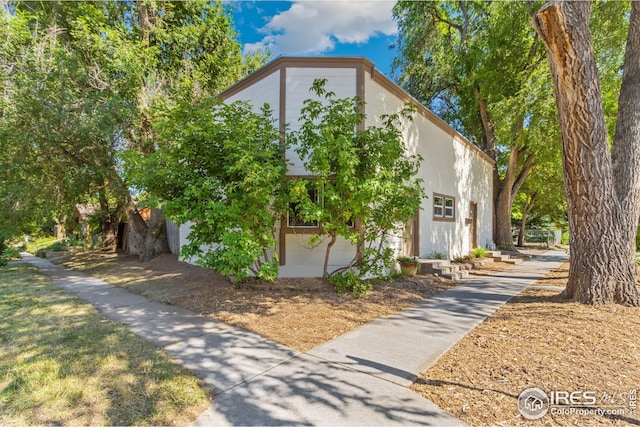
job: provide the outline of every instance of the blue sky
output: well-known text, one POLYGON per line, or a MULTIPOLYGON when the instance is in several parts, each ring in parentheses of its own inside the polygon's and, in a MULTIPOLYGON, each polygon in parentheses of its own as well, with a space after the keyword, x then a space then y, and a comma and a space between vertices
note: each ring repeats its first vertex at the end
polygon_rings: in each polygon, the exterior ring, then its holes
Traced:
POLYGON ((374 62, 378 70, 391 77, 391 65, 396 52, 388 48, 396 42, 397 27, 392 18, 392 8, 396 1, 378 0, 304 0, 286 1, 246 0, 224 2, 231 6, 234 22, 245 53, 258 49, 269 49, 274 57, 281 55, 308 56, 364 56, 374 62))

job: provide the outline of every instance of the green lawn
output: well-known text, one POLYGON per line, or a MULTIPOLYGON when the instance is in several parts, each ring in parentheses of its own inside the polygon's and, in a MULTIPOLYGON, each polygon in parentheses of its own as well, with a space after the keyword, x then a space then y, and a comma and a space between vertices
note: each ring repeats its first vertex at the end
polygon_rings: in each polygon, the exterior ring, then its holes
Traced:
POLYGON ((140 339, 123 326, 104 319, 94 308, 53 285, 48 278, 27 264, 10 264, 0 270, 0 425, 170 425, 187 424, 209 405, 211 394, 197 378, 175 364, 161 351, 140 339))

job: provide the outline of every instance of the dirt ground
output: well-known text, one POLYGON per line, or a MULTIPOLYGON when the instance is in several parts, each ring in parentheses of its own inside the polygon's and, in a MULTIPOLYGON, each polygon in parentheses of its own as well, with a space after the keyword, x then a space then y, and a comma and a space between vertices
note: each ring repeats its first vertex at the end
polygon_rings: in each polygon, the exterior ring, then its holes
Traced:
MULTIPOLYGON (((472 426, 613 425, 640 425, 637 409, 633 412, 633 397, 640 386, 640 309, 615 306, 591 307, 561 300, 558 296, 567 279, 567 263, 504 306, 471 332, 419 379, 411 388, 472 426), (522 390, 535 386, 548 393, 552 390, 597 392, 597 409, 618 411, 608 416, 549 413, 538 421, 525 420, 517 411, 517 399, 522 390)), ((190 309, 221 321, 248 329, 297 350, 306 351, 376 318, 389 315, 461 283, 432 276, 416 276, 400 282, 378 284, 366 296, 356 299, 349 294, 337 294, 334 288, 320 279, 279 279, 273 284, 250 283, 236 286, 227 278, 205 269, 178 262, 175 256, 165 255, 146 263, 139 263, 136 257, 110 255, 80 254, 59 260, 69 267, 78 269, 156 300, 190 309)), ((505 263, 493 263, 471 273, 478 275, 491 275, 512 267, 505 263)), ((528 250, 524 253, 535 255, 544 250, 528 250)))
POLYGON ((472 331, 430 369, 422 374, 420 380, 411 387, 417 392, 472 426, 615 425, 640 425, 640 412, 633 408, 634 397, 640 386, 640 309, 613 305, 594 307, 561 300, 558 293, 565 286, 568 274, 568 262, 500 309, 472 331), (549 395, 551 391, 595 391, 597 405, 583 405, 583 413, 597 408, 611 411, 610 416, 566 414, 568 407, 551 408, 545 416, 535 421, 527 420, 520 415, 517 408, 517 398, 522 391, 533 386, 539 388, 549 395), (559 289, 544 289, 553 285, 559 289))
POLYGON ((66 266, 82 270, 111 283, 119 285, 157 301, 186 308, 220 321, 250 330, 299 351, 307 351, 376 318, 389 315, 454 286, 458 283, 441 278, 430 276, 416 276, 400 282, 378 284, 363 297, 355 298, 349 293, 337 294, 335 288, 319 278, 289 279, 279 279, 274 283, 250 282, 235 286, 229 279, 210 270, 179 262, 175 255, 163 255, 147 263, 139 263, 136 257, 109 255, 101 255, 97 263, 95 254, 79 254, 64 262, 66 266))
MULTIPOLYGON (((248 329, 287 346, 300 351, 307 351, 376 318, 390 315, 461 283, 430 275, 418 275, 398 282, 377 284, 363 297, 355 298, 349 293, 338 294, 332 286, 319 278, 293 279, 279 279, 273 284, 253 282, 235 286, 229 279, 210 270, 179 262, 175 255, 163 255, 145 263, 140 263, 136 256, 106 255, 95 253, 86 253, 63 258, 56 261, 68 267, 84 271, 113 284, 119 285, 157 301, 182 307, 230 324, 248 329)), ((509 264, 497 262, 472 272, 479 274, 485 274, 509 268, 509 264)))

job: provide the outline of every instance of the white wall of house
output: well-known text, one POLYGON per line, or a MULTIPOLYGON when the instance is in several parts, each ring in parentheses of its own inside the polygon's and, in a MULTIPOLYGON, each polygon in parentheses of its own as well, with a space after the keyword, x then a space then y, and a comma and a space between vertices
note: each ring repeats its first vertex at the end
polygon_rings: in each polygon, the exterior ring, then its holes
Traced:
MULTIPOLYGON (((356 70, 347 68, 286 68, 286 120, 288 127, 288 131, 300 130, 301 124, 299 120, 300 112, 304 107, 304 101, 308 99, 319 99, 310 89, 315 79, 320 78, 326 78, 327 82, 325 86, 326 90, 335 93, 337 98, 351 97, 355 96, 356 82, 356 70)), ((290 164, 288 170, 289 175, 308 175, 293 145, 287 148, 286 156, 290 164)))
POLYGON ((273 112, 274 117, 277 121, 279 117, 280 87, 280 70, 276 70, 250 86, 235 94, 225 99, 225 102, 232 103, 239 100, 247 102, 253 106, 257 112, 265 103, 269 105, 273 112))
MULTIPOLYGON (((446 131, 434 121, 428 112, 419 109, 413 116, 413 120, 404 120, 403 133, 408 150, 412 154, 419 154, 423 159, 417 176, 422 180, 428 198, 423 200, 419 221, 419 256, 425 258, 432 257, 437 252, 449 259, 469 253, 471 246, 471 227, 466 220, 470 216, 471 202, 478 203, 478 221, 477 242, 480 247, 492 241, 492 167, 475 148, 451 131, 446 131), (434 219, 433 208, 435 194, 453 197, 455 201, 455 220, 442 220, 434 219)), ((366 126, 381 125, 380 115, 399 112, 403 107, 407 99, 402 100, 371 77, 370 73, 365 73, 366 126)), ((394 245, 399 253, 403 252, 401 239, 394 239, 394 245)))
MULTIPOLYGON (((471 228, 468 222, 472 201, 478 205, 477 244, 483 247, 492 240, 492 164, 481 152, 426 109, 418 108, 413 121, 404 121, 403 133, 409 153, 420 154, 424 159, 418 174, 429 198, 423 200, 419 218, 419 253, 421 257, 431 257, 436 251, 448 259, 468 253, 471 248, 471 228), (434 219, 433 210, 434 193, 455 198, 455 218, 447 221, 434 219)), ((277 120, 283 114, 289 131, 298 130, 301 124, 298 119, 305 100, 316 96, 309 91, 315 78, 327 78, 326 90, 334 92, 338 98, 351 97, 358 95, 358 84, 364 84, 366 126, 380 125, 380 115, 399 112, 410 98, 385 78, 370 72, 366 62, 355 59, 352 67, 343 63, 338 67, 288 64, 286 58, 276 66, 267 68, 256 78, 246 80, 251 84, 239 85, 224 96, 227 102, 242 100, 250 102, 257 110, 266 102, 270 105, 277 120), (364 72, 364 78, 359 78, 359 72, 364 72)), ((327 240, 314 247, 308 241, 310 234, 289 230, 284 237, 286 264, 280 267, 280 275, 286 277, 321 276, 327 240)), ((349 263, 355 254, 355 246, 340 238, 331 250, 330 271, 349 263)), ((286 153, 289 176, 309 176, 295 152, 295 147, 289 147, 286 153)), ((405 252, 403 241, 407 236, 390 236, 391 243, 399 255, 405 252)), ((183 246, 187 241, 189 224, 180 226, 180 242, 183 246)))

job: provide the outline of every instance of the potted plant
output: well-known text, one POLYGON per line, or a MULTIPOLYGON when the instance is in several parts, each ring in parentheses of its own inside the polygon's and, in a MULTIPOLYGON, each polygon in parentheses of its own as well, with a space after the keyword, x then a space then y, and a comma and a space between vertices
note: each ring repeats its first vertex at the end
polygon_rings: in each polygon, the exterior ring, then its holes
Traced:
POLYGON ((416 275, 418 271, 419 263, 418 259, 414 257, 404 256, 396 258, 399 263, 401 271, 403 275, 412 276, 416 275))

